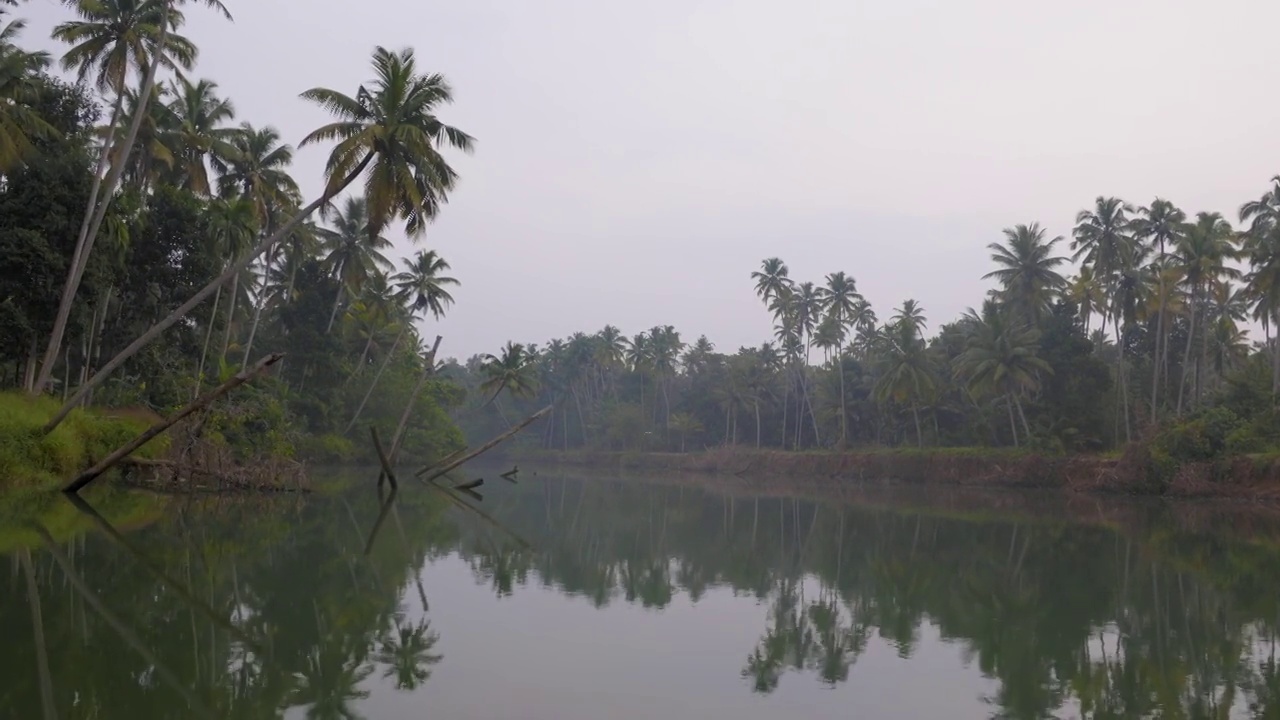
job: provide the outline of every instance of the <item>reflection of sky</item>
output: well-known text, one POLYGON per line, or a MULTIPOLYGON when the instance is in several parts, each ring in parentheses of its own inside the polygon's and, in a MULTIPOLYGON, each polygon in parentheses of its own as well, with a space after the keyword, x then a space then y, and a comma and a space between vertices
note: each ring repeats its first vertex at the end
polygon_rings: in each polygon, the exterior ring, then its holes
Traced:
MULTIPOLYGON (((391 683, 375 676, 366 683, 373 696, 354 707, 370 720, 434 717, 457 719, 597 720, 607 718, 623 720, 732 717, 736 720, 795 718, 984 718, 993 710, 980 699, 994 693, 997 685, 982 678, 976 665, 963 666, 961 645, 942 642, 933 625, 922 625, 913 657, 904 661, 890 644, 875 637, 850 671, 849 681, 830 689, 811 673, 785 673, 772 695, 756 695, 739 673, 768 625, 768 604, 725 588, 712 588, 695 604, 681 592, 661 612, 617 599, 601 610, 582 597, 569 597, 534 582, 516 589, 512 596, 499 600, 489 584, 478 584, 468 564, 453 556, 430 563, 423 573, 432 627, 442 635, 435 651, 445 656, 425 685, 415 693, 397 693, 391 683)), ((421 615, 420 603, 413 588, 402 599, 412 619, 421 615)), ((816 599, 817 585, 808 586, 805 593, 816 599)), ((303 716, 297 707, 287 717, 303 716)))

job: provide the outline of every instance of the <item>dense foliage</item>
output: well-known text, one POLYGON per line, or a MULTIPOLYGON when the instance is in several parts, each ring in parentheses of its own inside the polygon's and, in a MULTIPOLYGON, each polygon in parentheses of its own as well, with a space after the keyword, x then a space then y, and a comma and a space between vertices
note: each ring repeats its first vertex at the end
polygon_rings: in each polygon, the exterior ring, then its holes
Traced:
MULTIPOLYGON (((451 305, 449 264, 432 251, 421 251, 400 265, 385 254, 392 243, 381 233, 396 218, 417 238, 444 203, 457 178, 440 153, 441 145, 468 150, 472 138, 435 118, 434 109, 450 101, 450 88, 440 75, 420 73, 411 50, 374 52, 374 78, 353 95, 318 87, 303 94, 337 119, 300 140, 305 144, 336 140, 324 196, 307 206, 289 170, 294 151, 272 127, 238 123, 234 106, 211 80, 191 77, 199 49, 181 35, 185 6, 180 0, 76 1, 65 2, 74 17, 54 28, 53 37, 69 45, 60 65, 75 74, 75 84, 51 74, 49 55, 25 51, 16 44, 22 21, 11 21, 0 33, 0 382, 32 394, 51 393, 74 405, 142 406, 163 412, 180 406, 270 352, 287 354, 275 374, 221 406, 207 430, 250 453, 303 451, 328 461, 348 458, 356 438, 364 449, 368 423, 381 424, 390 438, 432 359, 415 323, 426 315, 441 316, 451 305), (339 195, 367 169, 360 193, 339 195), (188 314, 174 309, 203 296, 188 314)), ((462 440, 443 410, 459 401, 456 387, 428 378, 408 417, 405 451, 413 455, 452 449, 462 440)), ((220 2, 201 3, 225 14, 220 2)))
POLYGON ((853 278, 842 272, 829 273, 821 284, 794 281, 782 259, 769 257, 753 275, 756 293, 775 319, 775 337, 759 346, 722 353, 704 336, 689 344, 672 326, 656 327, 628 338, 616 327, 538 345, 510 343, 497 355, 474 357, 449 372, 474 393, 462 420, 469 435, 490 432, 537 407, 554 404, 557 419, 543 428, 542 447, 683 450, 725 444, 794 449, 879 445, 1012 446, 1054 451, 1103 450, 1137 439, 1153 428, 1182 421, 1218 406, 1229 406, 1240 421, 1234 451, 1263 451, 1280 441, 1276 404, 1280 357, 1270 331, 1280 317, 1280 180, 1277 176, 1269 193, 1239 209, 1242 228, 1234 229, 1220 214, 1201 212, 1193 220, 1164 199, 1138 209, 1116 198, 1098 197, 1094 208, 1080 211, 1068 251, 1036 223, 1005 229, 1003 241, 990 244, 995 286, 978 308, 930 334, 924 309, 908 298, 885 321, 858 292, 853 278), (1250 344, 1248 321, 1260 323, 1265 340, 1250 344), (1064 274, 1074 261, 1079 269, 1073 277, 1064 274))

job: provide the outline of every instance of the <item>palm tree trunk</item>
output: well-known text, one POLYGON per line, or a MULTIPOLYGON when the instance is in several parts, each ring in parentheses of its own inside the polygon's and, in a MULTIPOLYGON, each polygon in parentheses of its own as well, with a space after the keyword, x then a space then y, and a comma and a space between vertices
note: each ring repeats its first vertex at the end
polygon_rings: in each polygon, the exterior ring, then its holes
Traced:
POLYGON ((354 367, 352 372, 344 382, 343 388, 353 379, 357 376, 364 365, 372 346, 375 335, 371 330, 368 337, 360 357, 354 367))
POLYGON ((1019 447, 1018 436, 1016 422, 1013 410, 1011 395, 1010 394, 1006 394, 1005 398, 1012 435, 1014 447, 1019 447))
POLYGON ((266 300, 267 291, 271 267, 275 252, 268 252, 265 265, 263 270, 262 285, 261 290, 255 300, 254 314, 249 333, 244 350, 242 364, 247 366, 266 300))
POLYGON ((431 350, 423 359, 424 365, 423 371, 413 389, 399 420, 395 433, 392 440, 389 459, 393 464, 397 461, 399 452, 404 440, 404 434, 410 417, 417 400, 428 378, 434 374, 436 353, 441 342, 441 336, 437 335, 431 350))
POLYGON ((761 422, 759 400, 757 396, 754 400, 754 405, 755 417, 757 425, 756 442, 756 447, 758 450, 761 446, 761 422))
POLYGON ((348 433, 357 421, 369 399, 377 385, 383 373, 389 365, 400 342, 408 330, 408 324, 406 323, 397 336, 379 368, 355 412, 351 420, 343 431, 344 435, 348 433))
POLYGON ((1019 397, 1015 394, 1013 397, 1024 432, 1024 436, 1030 443, 1031 437, 1031 433, 1028 422, 1026 418, 1023 406, 1019 397))
POLYGON ((1182 415, 1184 394, 1189 378, 1191 351, 1197 323, 1197 298, 1198 294, 1197 287, 1192 287, 1191 310, 1187 340, 1184 354, 1182 372, 1182 379, 1180 384, 1176 412, 1179 417, 1182 415))
POLYGON ((1159 384, 1161 367, 1159 362, 1161 344, 1164 339, 1165 311, 1165 302, 1164 279, 1163 273, 1158 271, 1160 300, 1158 311, 1156 341, 1152 357, 1152 380, 1151 403, 1151 424, 1153 429, 1158 422, 1159 408, 1159 384))
POLYGON ((327 187, 320 197, 302 209, 277 232, 259 243, 255 248, 233 263, 219 276, 207 284, 193 296, 145 332, 114 357, 85 384, 53 417, 41 430, 46 434, 59 425, 84 396, 99 385, 138 351, 153 341, 169 328, 176 323, 259 256, 268 250, 309 216, 352 183, 367 168, 374 156, 370 154, 365 156, 342 181, 327 187))
POLYGON ((780 437, 780 443, 781 449, 785 451, 787 448, 787 427, 788 399, 790 387, 790 383, 784 382, 784 394, 781 405, 782 411, 782 423, 780 437))
POLYGON ((338 279, 338 287, 335 294, 335 298, 326 328, 326 333, 330 333, 339 308, 343 294, 344 286, 341 279, 341 275, 345 261, 340 261, 335 270, 335 275, 338 279))
POLYGON ((917 433, 918 447, 923 447, 923 440, 921 427, 919 417, 917 404, 913 401, 912 406, 912 410, 915 427, 917 433))
MULTIPOLYGON (((116 188, 134 145, 154 87, 158 68, 165 55, 164 49, 171 28, 172 0, 167 0, 152 60, 143 81, 138 99, 138 104, 127 135, 101 187, 101 201, 94 206, 91 188, 91 202, 86 211, 86 218, 91 218, 87 226, 83 223, 61 298, 55 322, 44 357, 44 363, 34 385, 27 390, 34 395, 42 392, 50 378, 54 362, 62 342, 71 309, 96 238, 116 188)), ((118 109, 123 101, 123 88, 118 88, 115 117, 118 121, 118 109)))
POLYGON ((1121 323, 1120 312, 1115 312, 1113 319, 1117 340, 1117 374, 1121 392, 1120 399, 1124 422, 1126 442, 1132 441, 1128 400, 1127 381, 1124 360, 1124 339, 1121 329, 1121 323))
POLYGON ((211 310, 206 334, 195 380, 195 386, 193 392, 193 398, 198 397, 202 384, 205 365, 211 338, 214 326, 216 320, 221 291, 220 286, 215 293, 213 304, 211 310))
POLYGON ((221 351, 220 356, 220 363, 224 363, 229 346, 234 317, 238 296, 238 286, 239 274, 232 277, 231 296, 227 312, 221 351))
POLYGON ((1269 338, 1269 344, 1271 348, 1272 364, 1272 389, 1273 405, 1275 404, 1277 396, 1277 392, 1280 387, 1280 332, 1278 332, 1275 338, 1269 338))
POLYGON ((821 444, 819 431, 816 416, 807 387, 807 374, 802 367, 802 387, 806 404, 808 407, 814 433, 814 441, 816 446, 821 444))
POLYGON ((575 385, 571 384, 570 391, 575 402, 575 406, 579 416, 583 445, 584 449, 588 442, 586 426, 578 391, 575 385))
POLYGON ((1201 333, 1201 350, 1196 369, 1196 393, 1193 399, 1193 407, 1198 407, 1203 400, 1204 390, 1207 383, 1205 377, 1208 371, 1208 343, 1210 332, 1209 317, 1203 319, 1204 326, 1201 333))
POLYGON ((845 377, 843 359, 842 344, 837 346, 837 354, 836 359, 839 371, 840 389, 841 397, 840 401, 841 415, 841 429, 840 448, 843 449, 847 442, 847 415, 846 404, 845 377))

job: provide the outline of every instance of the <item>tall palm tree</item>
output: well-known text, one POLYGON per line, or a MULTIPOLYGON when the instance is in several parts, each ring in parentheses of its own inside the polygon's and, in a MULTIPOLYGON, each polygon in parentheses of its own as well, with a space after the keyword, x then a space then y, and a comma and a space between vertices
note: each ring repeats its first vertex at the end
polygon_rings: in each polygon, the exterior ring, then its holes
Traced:
POLYGON ((1016 407, 1025 435, 1029 440, 1031 434, 1022 403, 1022 397, 1038 388, 1040 374, 1052 374, 1052 368, 1038 355, 1040 332, 1017 314, 1002 311, 995 303, 988 301, 984 305, 981 316, 971 310, 967 318, 971 328, 966 344, 966 348, 956 359, 956 376, 964 379, 971 392, 978 396, 1004 397, 1009 407, 1009 416, 1014 444, 1018 445, 1017 426, 1014 422, 1013 411, 1016 407))
POLYGON ((1105 307, 1107 296, 1104 288, 1094 273, 1094 269, 1087 265, 1081 267, 1079 273, 1072 279, 1065 295, 1077 306, 1079 319, 1086 333, 1089 331, 1092 317, 1105 307))
POLYGON ((224 167, 237 150, 232 140, 240 134, 238 129, 222 125, 235 117, 235 111, 231 101, 216 96, 217 84, 212 81, 203 79, 193 83, 179 74, 171 87, 172 100, 167 109, 173 119, 172 141, 174 145, 171 151, 175 160, 174 169, 178 185, 197 195, 210 195, 211 191, 208 162, 224 167))
POLYGON ((492 393, 486 405, 496 400, 502 391, 506 390, 516 397, 531 397, 536 393, 538 385, 535 369, 536 356, 530 353, 523 344, 508 342, 498 356, 485 354, 481 368, 481 373, 484 379, 479 387, 483 393, 492 393))
POLYGON ((333 212, 330 219, 331 229, 322 229, 321 234, 326 252, 324 262, 339 283, 328 322, 326 332, 331 330, 344 293, 358 294, 366 281, 372 274, 389 271, 394 265, 381 253, 392 246, 391 240, 368 231, 367 205, 362 197, 353 196, 347 198, 342 208, 333 212))
MULTIPOLYGON (((208 206, 208 220, 216 257, 235 258, 249 247, 257 228, 252 205, 241 198, 214 199, 208 206)), ((221 286, 215 293, 197 374, 197 391, 203 375, 211 337, 216 321, 221 292, 221 286)), ((226 327, 228 332, 234 313, 239 278, 233 278, 228 309, 226 313, 226 327)))
POLYGON ((340 119, 311 132, 299 145, 332 140, 339 141, 328 161, 329 194, 336 195, 349 180, 370 168, 364 185, 368 208, 368 233, 376 236, 393 217, 405 219, 407 232, 413 237, 421 233, 447 199, 447 194, 453 187, 457 176, 438 149, 443 144, 470 153, 475 140, 463 131, 444 123, 434 114, 439 107, 452 101, 452 88, 440 74, 420 74, 411 48, 394 53, 378 46, 373 59, 376 78, 371 87, 362 86, 354 98, 330 89, 316 88, 303 93, 303 97, 316 102, 340 119))
POLYGON ((916 319, 917 313, 908 312, 917 308, 907 306, 912 301, 907 301, 895 320, 885 330, 882 336, 884 368, 874 388, 874 396, 880 404, 891 400, 909 405, 911 409, 919 447, 924 445, 918 410, 921 401, 933 393, 936 385, 933 370, 927 354, 925 344, 919 333, 923 318, 916 319))
POLYGON ((1055 246, 1064 239, 1060 236, 1045 240, 1046 230, 1036 223, 1004 229, 1005 243, 992 243, 987 246, 992 252, 991 258, 1000 268, 984 275, 984 279, 995 278, 1001 283, 1003 299, 1030 323, 1037 324, 1066 285, 1066 280, 1056 269, 1066 263, 1066 258, 1052 254, 1055 246))
POLYGON ((1091 269, 1092 275, 1100 285, 1107 300, 1102 309, 1104 329, 1109 319, 1113 321, 1118 351, 1116 369, 1119 391, 1117 406, 1123 411, 1126 437, 1130 438, 1130 425, 1127 382, 1124 370, 1124 345, 1120 327, 1121 309, 1119 288, 1122 275, 1132 258, 1136 257, 1129 216, 1135 209, 1118 198, 1098 196, 1094 208, 1080 211, 1077 215, 1071 246, 1074 251, 1074 260, 1091 269))
POLYGON ((789 277, 789 268, 780 258, 773 257, 763 260, 759 271, 755 271, 750 275, 756 282, 756 293, 767 306, 778 316, 782 311, 782 305, 774 302, 791 292, 793 284, 789 277))
POLYGON ((244 122, 228 140, 231 149, 225 158, 214 157, 216 169, 219 173, 219 192, 224 195, 233 194, 243 197, 252 203, 260 225, 268 233, 272 214, 287 207, 300 204, 301 196, 297 184, 287 171, 293 160, 293 147, 282 143, 278 130, 270 126, 258 128, 244 122))
POLYGON ((912 334, 919 336, 927 326, 927 321, 923 313, 923 309, 915 299, 907 299, 891 318, 891 322, 895 325, 901 325, 908 326, 912 334))
POLYGON ((862 297, 857 291, 854 279, 841 272, 836 272, 826 276, 826 286, 820 289, 822 305, 827 317, 833 325, 836 355, 836 363, 839 375, 841 422, 840 448, 844 446, 847 441, 847 414, 843 354, 844 342, 848 329, 852 324, 854 314, 862 297))
MULTIPOLYGON (((1236 235, 1228 221, 1220 213, 1200 212, 1193 223, 1185 225, 1175 252, 1175 261, 1183 272, 1190 299, 1190 318, 1187 342, 1184 350, 1183 375, 1179 390, 1177 412, 1181 414, 1185 389, 1192 378, 1190 371, 1192 365, 1191 356, 1199 321, 1204 314, 1204 306, 1213 287, 1224 279, 1239 277, 1239 271, 1228 263, 1239 255, 1236 245, 1236 235)), ((1202 368, 1207 359, 1208 333, 1201 330, 1201 358, 1196 361, 1194 383, 1191 394, 1193 404, 1198 401, 1202 368)))
POLYGON ((408 300, 414 314, 429 312, 437 319, 441 318, 454 300, 446 288, 461 285, 455 278, 441 274, 450 270, 450 265, 435 250, 418 252, 414 258, 406 262, 406 269, 392 278, 399 290, 401 299, 408 300))
POLYGON ((378 78, 370 85, 360 87, 355 99, 329 89, 314 89, 302 94, 339 116, 340 121, 326 125, 306 137, 307 145, 329 139, 339 140, 327 163, 328 180, 322 194, 210 283, 127 346, 83 384, 43 428, 46 433, 55 428, 80 401, 141 348, 146 346, 243 269, 366 172, 370 173, 365 184, 370 204, 370 233, 376 233, 393 212, 407 214, 410 225, 431 218, 444 200, 444 192, 453 185, 453 171, 445 164, 436 146, 442 141, 465 151, 472 147, 471 137, 441 122, 431 111, 452 99, 448 84, 439 75, 418 75, 412 49, 395 54, 378 47, 372 60, 378 78))
POLYGON ((1280 175, 1272 179, 1273 187, 1258 200, 1245 203, 1239 210, 1240 221, 1250 223, 1244 238, 1244 250, 1247 255, 1250 269, 1246 282, 1246 291, 1254 305, 1253 318, 1261 323, 1266 333, 1266 343, 1271 353, 1273 403, 1280 399, 1280 338, 1280 331, 1273 337, 1272 330, 1279 327, 1280 319, 1280 175))
POLYGON ((1135 237, 1150 244, 1157 249, 1156 274, 1158 287, 1157 332, 1152 361, 1153 370, 1151 399, 1152 409, 1151 421, 1154 425, 1158 421, 1159 403, 1159 389, 1161 373, 1167 374, 1168 363, 1167 340, 1165 329, 1165 320, 1168 310, 1168 294, 1165 287, 1166 273, 1164 272, 1168 248, 1176 245, 1186 221, 1186 214, 1166 199, 1156 198, 1150 205, 1139 208, 1137 217, 1132 221, 1132 230, 1135 237))
POLYGON ((0 173, 7 173, 29 158, 34 150, 33 139, 56 136, 57 131, 32 108, 38 89, 36 82, 36 75, 50 64, 48 53, 25 51, 15 44, 16 38, 26 24, 20 20, 12 20, 0 29, 0 173))
MULTIPOLYGON (((97 65, 101 70, 99 83, 116 84, 116 109, 123 103, 124 79, 130 64, 146 60, 147 70, 136 95, 137 105, 121 141, 112 142, 117 133, 109 127, 97 169, 51 332, 38 375, 29 392, 37 395, 47 386, 60 349, 71 310, 95 241, 113 199, 117 184, 125 171, 139 131, 147 117, 147 104, 154 98, 155 80, 160 65, 177 63, 189 67, 195 56, 194 46, 179 40, 171 31, 182 23, 183 15, 174 7, 181 0, 104 0, 100 2, 76 2, 84 23, 61 26, 60 36, 73 44, 70 61, 64 58, 64 65, 81 67, 97 65), (113 152, 115 161, 107 162, 113 152)), ((219 8, 226 14, 219 0, 205 0, 205 4, 219 8)), ((91 386, 82 388, 78 396, 92 392, 91 386)), ((57 422, 66 415, 67 409, 57 415, 57 422)), ((113 110, 113 123, 121 115, 113 110)), ((93 384, 93 377, 85 385, 93 384)))

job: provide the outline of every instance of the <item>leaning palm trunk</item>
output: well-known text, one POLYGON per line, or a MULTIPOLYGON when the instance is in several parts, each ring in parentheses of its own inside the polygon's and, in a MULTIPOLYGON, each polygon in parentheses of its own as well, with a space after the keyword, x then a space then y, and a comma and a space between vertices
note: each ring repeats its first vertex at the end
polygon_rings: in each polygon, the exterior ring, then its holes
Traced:
POLYGON ((1191 363, 1191 355, 1197 322, 1197 295, 1196 288, 1192 288, 1191 311, 1188 334, 1183 360, 1182 379, 1180 384, 1176 412, 1180 417, 1182 413, 1184 393, 1188 382, 1191 363))
POLYGON ((1017 429, 1016 421, 1013 410, 1012 398, 1010 394, 1005 394, 1006 405, 1014 446, 1015 448, 1019 447, 1019 443, 1017 429))
POLYGON ((274 253, 269 252, 266 261, 263 272, 262 288, 255 300, 254 314, 243 355, 243 364, 247 364, 257 332, 266 300, 267 289, 274 253))
MULTIPOLYGON (((137 138, 155 83, 157 72, 164 56, 164 49, 170 29, 173 0, 167 0, 156 47, 141 88, 137 108, 131 121, 128 133, 117 155, 115 164, 111 167, 100 189, 102 198, 100 203, 91 188, 91 199, 86 211, 87 226, 83 224, 63 291, 58 311, 39 375, 33 387, 27 388, 34 394, 41 392, 48 384, 56 357, 61 345, 72 306, 97 235, 137 138)), ((117 108, 123 101, 123 88, 117 98, 117 108)))
MULTIPOLYGON (((326 328, 326 333, 331 331, 340 306, 344 288, 341 280, 341 276, 345 262, 340 262, 335 271, 335 276, 339 278, 339 285, 335 294, 335 298, 326 328)), ((292 286, 292 279, 290 283, 292 286)))
POLYGON ((1020 399, 1017 394, 1013 394, 1014 401, 1024 432, 1024 436, 1030 443, 1031 439, 1031 433, 1027 419, 1025 415, 1024 409, 1020 399))
POLYGON ((384 372, 392 359, 398 346, 408 329, 408 324, 406 323, 396 338, 374 377, 351 420, 342 433, 347 434, 358 420, 361 414, 384 372))
POLYGON ((193 399, 198 396, 203 383, 204 371, 211 339, 217 315, 221 292, 221 286, 215 292, 213 304, 211 310, 207 328, 194 385, 193 394, 193 399))
POLYGON ((365 156, 341 182, 331 184, 315 201, 303 208, 278 231, 265 239, 242 257, 229 265, 225 271, 159 322, 155 324, 114 357, 81 387, 77 392, 43 427, 42 432, 46 434, 58 426, 85 395, 102 383, 107 377, 141 349, 153 341, 246 267, 256 258, 266 252, 308 217, 352 183, 367 167, 373 158, 373 154, 365 156))
POLYGON ((225 362, 226 355, 229 347, 230 339, 236 307, 238 295, 238 286, 239 276, 238 274, 232 278, 231 292, 231 296, 226 316, 226 323, 224 329, 221 352, 220 354, 221 362, 225 362))

